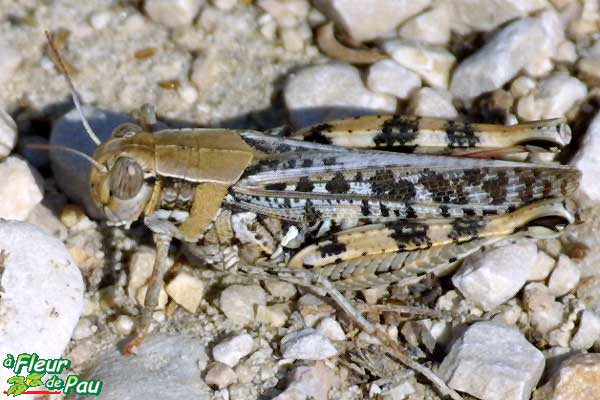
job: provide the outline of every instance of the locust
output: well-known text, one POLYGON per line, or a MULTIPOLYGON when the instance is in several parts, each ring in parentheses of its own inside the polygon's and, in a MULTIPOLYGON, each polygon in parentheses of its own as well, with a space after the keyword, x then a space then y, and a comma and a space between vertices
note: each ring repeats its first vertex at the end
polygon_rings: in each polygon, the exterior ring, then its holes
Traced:
MULTIPOLYGON (((510 126, 483 124, 413 116, 391 115, 358 116, 319 124, 283 136, 280 129, 268 132, 211 128, 165 129, 153 131, 154 115, 150 107, 144 107, 140 124, 128 123, 115 129, 110 139, 101 143, 82 113, 78 96, 50 37, 48 37, 89 137, 98 145, 92 157, 82 154, 92 165, 89 182, 92 199, 111 224, 128 226, 141 218, 153 235, 158 253, 146 295, 141 328, 133 346, 148 332, 168 265, 167 258, 172 239, 201 248, 207 233, 217 225, 245 212, 281 222, 293 239, 280 240, 276 250, 266 245, 262 260, 252 260, 256 266, 267 265, 277 274, 277 269, 311 271, 339 289, 359 289, 407 281, 419 275, 448 269, 484 246, 514 235, 549 237, 576 220, 576 205, 570 198, 579 185, 580 173, 576 168, 552 162, 557 152, 571 141, 571 131, 563 119, 542 120, 510 126)), ((256 235, 256 241, 267 240, 268 228, 262 227, 256 235)))

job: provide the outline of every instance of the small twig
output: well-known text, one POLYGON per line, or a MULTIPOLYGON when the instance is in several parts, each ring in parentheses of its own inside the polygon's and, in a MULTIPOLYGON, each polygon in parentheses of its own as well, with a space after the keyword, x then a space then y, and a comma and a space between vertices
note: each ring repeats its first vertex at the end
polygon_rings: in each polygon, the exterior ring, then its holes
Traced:
POLYGON ((463 398, 455 391, 447 386, 445 382, 432 371, 428 368, 415 361, 408 355, 407 351, 403 348, 386 333, 364 318, 360 312, 337 290, 331 282, 322 276, 305 270, 300 270, 281 268, 269 268, 265 269, 244 265, 240 265, 240 269, 248 273, 259 276, 266 279, 272 279, 275 277, 284 281, 318 290, 322 294, 327 294, 335 301, 337 305, 349 315, 358 325, 365 332, 376 337, 381 343, 389 348, 392 352, 391 356, 406 366, 420 373, 438 387, 442 394, 449 396, 455 400, 463 400, 463 398))
POLYGON ((377 61, 390 58, 389 56, 375 49, 355 49, 345 46, 339 42, 335 36, 334 27, 334 23, 330 22, 322 26, 317 31, 317 42, 318 46, 322 52, 333 59, 349 62, 355 64, 371 64, 377 61))
POLYGON ((361 303, 356 305, 357 309, 362 312, 374 312, 378 313, 387 312, 391 312, 416 316, 439 319, 460 317, 454 313, 446 311, 430 309, 424 307, 408 306, 393 304, 367 304, 361 303))

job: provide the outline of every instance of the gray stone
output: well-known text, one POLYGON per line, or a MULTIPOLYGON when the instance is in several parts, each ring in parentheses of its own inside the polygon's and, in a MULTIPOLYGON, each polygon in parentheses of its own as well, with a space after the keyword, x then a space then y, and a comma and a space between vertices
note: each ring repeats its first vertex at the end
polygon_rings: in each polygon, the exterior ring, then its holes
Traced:
POLYGON ((550 276, 548 283, 548 288, 553 295, 559 297, 564 295, 575 289, 579 282, 581 276, 581 272, 579 268, 575 263, 575 262, 565 255, 560 255, 556 265, 550 276))
POLYGON ((450 87, 451 92, 459 98, 468 100, 486 92, 498 89, 515 76, 523 68, 527 65, 531 66, 535 62, 543 62, 549 60, 554 54, 558 46, 564 39, 562 22, 556 12, 548 11, 537 17, 526 18, 512 23, 505 27, 478 51, 466 59, 455 69, 450 87))
POLYGON ((414 90, 421 86, 421 80, 419 75, 407 69, 393 60, 381 60, 370 66, 367 78, 367 85, 369 89, 375 92, 391 95, 403 99, 408 98, 414 90))
POLYGON ((296 367, 289 376, 289 383, 286 389, 272 400, 291 400, 304 399, 327 400, 329 390, 339 381, 333 370, 329 368, 322 362, 315 362, 315 364, 296 367))
POLYGON ((246 324, 254 320, 257 305, 266 305, 266 292, 259 286, 232 285, 222 291, 220 298, 220 307, 229 320, 241 325, 246 324))
POLYGON ((593 311, 589 310, 584 310, 581 315, 578 328, 576 332, 573 336, 569 344, 569 347, 575 350, 589 350, 600 337, 600 316, 593 311))
POLYGON ((397 106, 397 100, 391 96, 371 92, 364 85, 358 69, 348 64, 337 62, 314 66, 303 69, 289 78, 284 91, 284 98, 292 120, 295 126, 299 128, 334 119, 353 116, 382 113, 393 113, 397 106))
POLYGON ((452 347, 450 352, 440 365, 439 374, 448 384, 452 388, 469 394, 481 399, 492 400, 527 400, 540 378, 544 369, 545 359, 542 353, 526 340, 524 336, 515 328, 495 321, 476 322, 467 329, 463 335, 452 347))
POLYGON ((234 367, 239 361, 243 357, 249 354, 255 345, 253 339, 249 334, 246 333, 238 335, 226 339, 222 341, 214 347, 212 353, 215 360, 230 367, 234 367))
MULTIPOLYGON (((34 226, 26 223, 0 219, 0 267, 1 272, 0 327, 0 351, 5 355, 9 353, 16 357, 20 353, 36 353, 43 358, 57 358, 62 354, 70 340, 83 308, 84 282, 80 271, 63 243, 34 226)), ((11 370, 4 368, 0 372, 0 379, 3 383, 13 374, 11 370)))
POLYGON ((337 350, 323 334, 312 328, 308 328, 290 333, 281 339, 281 351, 284 358, 289 359, 312 360, 322 360, 337 355, 337 350))
POLYGON ((563 117, 575 103, 585 98, 588 92, 587 88, 584 83, 564 72, 558 72, 539 83, 537 90, 519 99, 517 110, 518 116, 527 121, 563 117))
POLYGON ((550 6, 546 0, 488 0, 484 1, 474 0, 446 0, 445 3, 448 4, 451 11, 451 18, 452 30, 457 33, 464 35, 474 31, 490 31, 496 28, 502 24, 513 19, 526 17, 530 13, 550 6))
POLYGON ((192 399, 209 399, 211 391, 201 378, 201 373, 206 367, 208 357, 200 339, 180 336, 155 335, 145 339, 137 350, 134 356, 123 355, 116 348, 112 351, 103 353, 98 359, 90 361, 93 365, 85 375, 87 379, 98 379, 104 382, 102 392, 97 398, 101 400, 129 400, 158 398, 167 400, 192 399))
POLYGON ((416 115, 426 117, 430 117, 450 119, 454 119, 458 117, 458 112, 452 102, 452 94, 446 90, 425 87, 418 90, 412 97, 409 106, 410 113, 416 115))
POLYGON ((371 0, 367 1, 361 0, 317 0, 313 2, 317 8, 331 18, 357 41, 365 41, 389 35, 399 24, 418 13, 430 4, 432 0, 371 0))
POLYGON ((452 278, 453 283, 467 299, 480 306, 483 310, 488 311, 493 309, 513 297, 525 284, 531 270, 536 263, 538 250, 535 242, 528 240, 520 240, 512 244, 477 253, 466 258, 461 267, 452 278))

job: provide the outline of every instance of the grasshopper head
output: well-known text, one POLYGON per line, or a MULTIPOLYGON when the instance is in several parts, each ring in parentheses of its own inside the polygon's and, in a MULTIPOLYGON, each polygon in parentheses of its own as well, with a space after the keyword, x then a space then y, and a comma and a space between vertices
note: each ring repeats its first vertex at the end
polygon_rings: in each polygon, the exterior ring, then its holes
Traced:
POLYGON ((102 143, 88 122, 82 110, 79 97, 59 52, 50 33, 46 32, 49 46, 70 90, 73 101, 79 113, 84 128, 90 139, 98 146, 94 154, 93 158, 77 150, 59 146, 43 146, 48 149, 68 151, 85 158, 93 165, 90 176, 90 185, 92 198, 94 202, 112 224, 118 225, 129 224, 137 220, 142 213, 153 192, 155 176, 154 149, 154 141, 152 134, 144 132, 142 128, 136 125, 128 123, 116 128, 110 140, 102 143))
POLYGON ((142 132, 141 128, 132 124, 128 124, 118 127, 113 133, 112 138, 98 146, 93 157, 103 168, 92 168, 90 176, 90 186, 92 197, 95 203, 111 223, 116 225, 129 224, 138 219, 143 212, 152 194, 156 175, 154 159, 154 141, 151 133, 142 132))

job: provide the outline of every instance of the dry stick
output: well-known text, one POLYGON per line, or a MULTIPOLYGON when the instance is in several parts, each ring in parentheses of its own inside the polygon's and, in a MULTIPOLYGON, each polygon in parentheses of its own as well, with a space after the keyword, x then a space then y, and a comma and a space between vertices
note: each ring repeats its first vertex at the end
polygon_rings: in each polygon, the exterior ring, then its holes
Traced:
POLYGON ((387 312, 393 312, 401 314, 409 314, 416 316, 439 319, 450 318, 456 318, 461 316, 455 314, 455 313, 421 307, 392 304, 365 304, 361 303, 356 305, 357 309, 362 312, 374 312, 378 313, 387 312))
POLYGON ((356 322, 363 331, 378 338, 382 343, 392 350, 392 356, 409 368, 419 372, 437 386, 443 395, 449 396, 455 400, 463 400, 463 398, 455 391, 447 386, 445 382, 432 371, 428 368, 411 359, 405 350, 385 332, 378 328, 363 317, 361 313, 355 309, 352 305, 333 285, 330 281, 320 275, 304 270, 298 270, 283 268, 261 268, 244 265, 240 265, 240 269, 246 272, 261 278, 271 279, 275 278, 295 284, 313 289, 317 289, 321 294, 328 294, 342 310, 343 310, 356 322))
POLYGON ((389 59, 390 57, 374 49, 355 49, 345 46, 339 42, 335 36, 334 27, 334 23, 330 22, 318 28, 317 34, 317 44, 321 51, 328 56, 334 59, 345 61, 355 64, 370 64, 385 59, 389 59))

